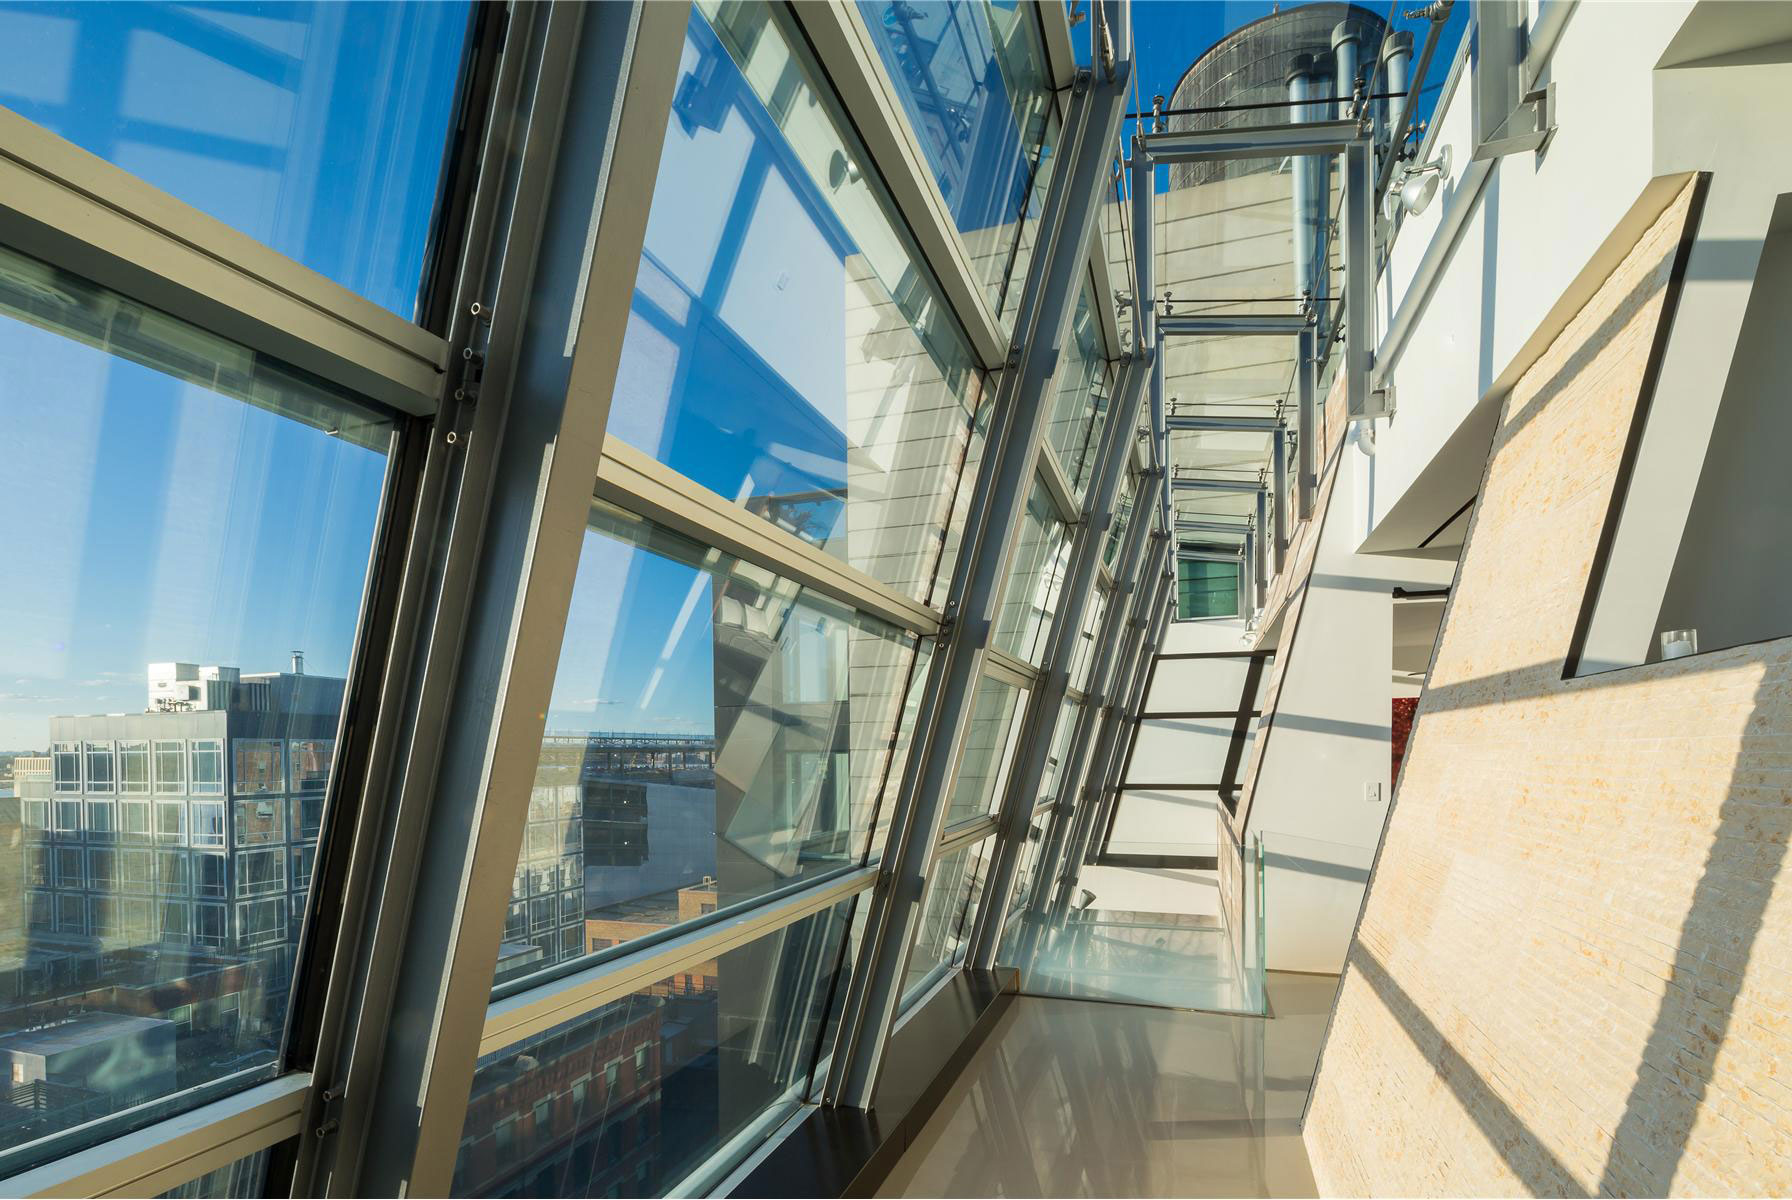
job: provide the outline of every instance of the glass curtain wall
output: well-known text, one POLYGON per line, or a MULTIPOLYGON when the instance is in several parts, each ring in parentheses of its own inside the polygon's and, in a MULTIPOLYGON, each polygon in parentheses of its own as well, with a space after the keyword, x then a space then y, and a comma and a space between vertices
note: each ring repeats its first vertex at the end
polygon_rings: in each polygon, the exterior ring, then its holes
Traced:
POLYGON ((121 1113, 135 1124, 276 1072, 306 891, 395 425, 393 415, 238 345, 9 248, 0 250, 0 442, 9 447, 9 485, 32 502, 0 505, 0 534, 31 581, 0 593, 0 666, 14 683, 0 702, 0 745, 23 751, 12 756, 12 807, 21 833, 17 891, 0 904, 0 1062, 8 1067, 11 1103, 0 1105, 0 1175, 10 1150, 121 1113))
POLYGON ((642 252, 609 432, 719 495, 912 597, 928 599, 941 558, 942 532, 966 458, 979 389, 968 345, 890 215, 883 193, 833 109, 827 90, 768 4, 733 2, 700 4, 692 13, 642 252))
MULTIPOLYGON (((590 508, 528 795, 497 796, 523 824, 492 987, 498 1007, 583 995, 525 1034, 486 1022, 454 1161, 454 1194, 658 1194, 678 1188, 733 1140, 811 1093, 840 1012, 907 755, 991 417, 979 359, 790 9, 760 0, 696 0, 687 24, 632 290, 606 436, 698 487, 675 533, 608 489, 590 508), (714 538, 730 505, 766 522, 763 546, 714 538), (715 947, 655 976, 642 965, 687 933, 715 947), (860 573, 913 604, 867 613, 860 573), (610 991, 575 991, 606 972, 638 972, 610 991), (744 919, 754 934, 722 946, 716 932, 744 919)), ((13 795, 0 794, 0 818, 19 822, 18 904, 0 907, 0 1051, 14 1090, 0 1117, 0 1177, 279 1075, 310 1027, 290 1019, 296 960, 356 947, 315 942, 330 846, 353 830, 353 715, 387 703, 355 658, 386 626, 365 612, 394 518, 414 506, 428 423, 74 273, 21 245, 0 248, 0 439, 15 451, 16 504, 0 520, 32 582, 1 597, 0 668, 19 684, 0 701, 13 795)), ((245 11, 132 5, 18 6, 0 13, 1 143, 34 122, 115 168, 122 193, 195 221, 257 262, 338 282, 336 312, 411 334, 427 280, 440 278, 451 138, 464 138, 472 7, 452 2, 245 11)), ((860 10, 997 319, 1013 311, 1028 269, 1060 127, 1034 4, 860 5, 860 10)), ((1003 592, 1000 656, 981 677, 909 972, 914 994, 962 960, 996 847, 991 829, 1063 586, 1073 512, 1039 479, 1003 592)), ((1044 441, 1075 491, 1084 491, 1109 388, 1095 290, 1081 296, 1044 441)), ((256 1194, 284 1152, 266 1146, 174 1189, 181 1195, 256 1194)), ((437 368, 464 347, 425 338, 437 368)), ((1053 735, 1062 756, 1074 698, 1053 735)))
POLYGON ((1020 245, 1032 242, 1056 141, 1056 117, 1038 21, 1030 5, 982 0, 917 5, 900 0, 859 0, 859 10, 995 312, 1007 315, 1025 272, 1020 245))

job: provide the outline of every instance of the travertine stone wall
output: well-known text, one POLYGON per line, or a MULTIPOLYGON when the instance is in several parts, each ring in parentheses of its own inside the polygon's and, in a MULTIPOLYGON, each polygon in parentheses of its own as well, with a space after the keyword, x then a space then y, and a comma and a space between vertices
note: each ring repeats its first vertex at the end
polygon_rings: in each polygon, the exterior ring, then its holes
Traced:
POLYGON ((1792 889, 1777 891, 1792 818, 1792 638, 1569 681, 1562 669, 1638 396, 1690 193, 1681 195, 1507 398, 1388 828, 1317 1079, 1304 1133, 1322 1195, 1792 1193, 1792 944, 1792 889))

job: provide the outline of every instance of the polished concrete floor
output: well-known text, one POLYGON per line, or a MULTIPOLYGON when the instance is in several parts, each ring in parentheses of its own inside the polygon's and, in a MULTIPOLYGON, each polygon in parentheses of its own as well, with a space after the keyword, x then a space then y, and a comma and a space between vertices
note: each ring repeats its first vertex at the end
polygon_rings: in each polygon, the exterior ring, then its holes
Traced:
POLYGON ((1271 972, 1268 977, 1270 1018, 1209 1014, 1113 1003, 1023 996, 1016 1000, 881 1188, 881 1196, 1004 1197, 1161 1196, 1311 1196, 1316 1194, 1298 1126, 1337 979, 1271 972))

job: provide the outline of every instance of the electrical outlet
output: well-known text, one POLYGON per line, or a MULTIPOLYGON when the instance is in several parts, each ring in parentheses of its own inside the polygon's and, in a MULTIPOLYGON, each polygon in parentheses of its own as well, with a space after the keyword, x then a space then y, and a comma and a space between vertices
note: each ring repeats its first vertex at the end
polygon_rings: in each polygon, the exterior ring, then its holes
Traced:
POLYGON ((1365 781, 1363 788, 1365 800, 1372 804, 1379 804, 1383 802, 1383 785, 1378 781, 1365 781))

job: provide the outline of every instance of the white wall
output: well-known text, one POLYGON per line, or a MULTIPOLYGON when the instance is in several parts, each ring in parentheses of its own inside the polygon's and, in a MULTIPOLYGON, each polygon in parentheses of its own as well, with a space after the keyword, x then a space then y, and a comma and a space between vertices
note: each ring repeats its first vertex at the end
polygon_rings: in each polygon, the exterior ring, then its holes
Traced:
MULTIPOLYGON (((1437 283, 1431 302, 1392 373, 1398 412, 1377 429, 1378 454, 1355 483, 1359 541, 1373 531, 1399 502, 1487 393, 1510 385, 1515 359, 1657 173, 1652 132, 1653 68, 1692 8, 1691 3, 1580 2, 1560 39, 1544 80, 1555 82, 1558 128, 1541 156, 1526 151, 1499 159, 1437 283)), ((1378 328, 1385 331, 1446 211, 1463 198, 1458 188, 1471 156, 1470 91, 1463 80, 1440 117, 1436 146, 1452 148, 1452 174, 1424 214, 1404 222, 1378 290, 1378 328)), ((1462 500, 1473 492, 1477 477, 1463 479, 1462 500)))

